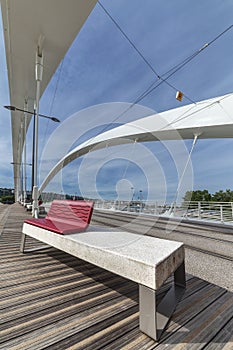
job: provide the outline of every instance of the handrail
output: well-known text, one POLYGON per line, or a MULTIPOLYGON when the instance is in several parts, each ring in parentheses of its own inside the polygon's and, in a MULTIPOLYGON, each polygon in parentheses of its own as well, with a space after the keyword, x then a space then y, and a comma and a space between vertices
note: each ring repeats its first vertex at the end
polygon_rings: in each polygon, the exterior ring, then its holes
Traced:
POLYGON ((105 200, 95 200, 95 208, 99 209, 117 211, 133 213, 142 213, 152 215, 161 216, 170 216, 189 219, 202 220, 225 223, 229 223, 233 224, 233 202, 216 202, 208 201, 210 202, 190 201, 191 202, 185 201, 179 204, 177 203, 165 204, 160 203, 157 201, 135 201, 105 200))

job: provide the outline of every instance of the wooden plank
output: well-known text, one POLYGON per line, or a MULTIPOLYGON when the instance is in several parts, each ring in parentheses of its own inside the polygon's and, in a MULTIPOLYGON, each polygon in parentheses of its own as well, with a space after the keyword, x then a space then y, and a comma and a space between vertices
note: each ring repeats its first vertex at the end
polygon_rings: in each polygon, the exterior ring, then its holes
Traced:
MULTIPOLYGON (((185 349, 232 350, 233 308, 232 293, 193 276, 187 276, 187 288, 184 296, 177 308, 159 344, 155 342, 141 332, 138 325, 138 286, 132 282, 83 262, 55 249, 46 250, 29 254, 21 255, 18 250, 23 218, 28 216, 20 206, 12 205, 1 237, 0 254, 0 289, 4 298, 0 300, 1 313, 0 330, 0 349, 15 350, 37 350, 44 349, 51 350, 62 349, 73 350, 77 349, 94 350, 126 350, 173 349, 178 350, 185 349)), ((158 303, 170 285, 171 279, 159 290, 158 303)), ((37 244, 32 241, 30 245, 37 244)))
POLYGON ((71 349, 86 350, 84 349, 94 350, 103 349, 103 347, 117 337, 121 339, 121 347, 122 345, 122 336, 137 328, 137 334, 138 332, 138 318, 139 316, 136 308, 132 308, 124 311, 120 313, 113 317, 109 318, 90 327, 84 331, 77 334, 73 334, 72 336, 61 341, 48 347, 47 350, 71 349))
MULTIPOLYGON (((222 327, 222 325, 227 323, 232 318, 233 306, 233 297, 232 293, 225 293, 219 297, 206 308, 199 313, 189 321, 180 326, 178 331, 174 333, 174 328, 169 337, 163 336, 165 337, 161 339, 161 343, 154 349, 159 350, 163 350, 166 344, 166 349, 170 350, 171 349, 176 350, 187 349, 187 346, 194 350, 198 349, 203 348, 204 344, 208 344, 211 340, 222 327)), ((168 334, 169 328, 167 329, 166 335, 168 334)), ((175 321, 175 315, 174 318, 175 321)))
MULTIPOLYGON (((46 294, 51 296, 59 292, 72 290, 76 288, 80 288, 84 286, 88 286, 93 283, 94 283, 94 280, 93 280, 88 277, 82 276, 84 277, 79 279, 75 278, 69 281, 68 279, 66 283, 62 283, 58 285, 44 286, 45 287, 38 290, 37 289, 29 291, 27 288, 20 294, 16 294, 15 296, 6 296, 3 300, 3 297, 0 301, 0 308, 3 309, 13 304, 15 305, 28 302, 30 300, 35 300, 39 298, 43 298, 46 294)), ((97 277, 98 277, 102 276, 102 280, 104 284, 105 280, 109 278, 109 276, 106 271, 106 273, 101 272, 97 277)), ((100 278, 100 282, 101 284, 101 280, 100 278)))
MULTIPOLYGON (((8 349, 25 349, 29 350, 34 349, 42 349, 71 336, 89 328, 90 327, 111 318, 124 311, 133 307, 137 309, 137 304, 135 307, 135 301, 126 299, 123 296, 100 304, 92 308, 88 308, 88 300, 87 304, 87 308, 83 311, 79 313, 75 313, 66 317, 64 315, 60 309, 60 319, 52 320, 51 318, 52 324, 47 325, 43 324, 42 326, 38 323, 39 328, 35 328, 29 323, 23 326, 28 326, 27 330, 23 327, 15 328, 13 333, 8 331, 5 337, 11 340, 5 342, 4 346, 8 349), (29 328, 30 330, 30 336, 26 334, 29 328), (17 337, 13 339, 12 336, 17 337)), ((37 322, 41 321, 38 317, 37 322)), ((1 336, 1 341, 3 341, 2 335, 1 336)), ((46 318, 43 322, 46 323, 46 318)), ((53 316, 57 316, 54 313, 53 316)))
POLYGON ((233 316, 232 318, 227 324, 223 323, 222 326, 221 330, 220 330, 206 347, 205 350, 232 350, 233 348, 233 316))
MULTIPOLYGON (((31 332, 39 328, 53 324, 65 318, 68 319, 70 316, 77 315, 78 319, 80 315, 87 310, 91 309, 95 310, 95 309, 99 310, 103 304, 108 305, 108 303, 112 304, 116 304, 119 303, 119 300, 127 300, 127 298, 119 293, 118 292, 118 296, 115 291, 102 291, 102 293, 92 293, 89 298, 81 297, 77 299, 71 303, 62 303, 62 305, 55 305, 46 310, 42 310, 36 314, 34 313, 28 315, 15 320, 9 322, 1 326, 0 337, 0 342, 5 341, 14 336, 21 336, 25 330, 31 332), (112 302, 113 297, 114 299, 113 303, 112 302)), ((132 298, 131 303, 138 304, 132 298)), ((122 289, 123 294, 124 293, 125 285, 122 289)), ((132 291, 132 296, 134 295, 135 291, 132 291)))
MULTIPOLYGON (((13 320, 13 323, 20 322, 19 318, 24 318, 25 321, 32 314, 37 313, 38 316, 41 311, 42 314, 48 312, 47 309, 50 309, 55 306, 64 307, 70 304, 74 304, 78 301, 89 299, 87 298, 92 298, 93 294, 97 296, 105 293, 114 289, 116 294, 123 290, 124 285, 120 284, 119 278, 113 278, 108 285, 101 285, 93 282, 86 285, 82 286, 82 288, 66 289, 62 290, 58 293, 50 294, 45 290, 44 296, 36 299, 30 299, 30 295, 26 295, 24 300, 22 300, 20 304, 16 305, 8 304, 9 305, 1 310, 1 318, 0 323, 7 324, 5 323, 13 320)), ((131 286, 131 287, 127 285, 125 292, 126 294, 135 289, 135 286, 131 286)), ((11 325, 9 323, 4 327, 8 327, 11 325)))
POLYGON ((58 250, 53 248, 49 250, 41 250, 38 252, 29 253, 22 255, 19 251, 19 244, 18 247, 18 251, 12 256, 8 257, 7 251, 5 253, 5 259, 3 258, 0 262, 1 266, 0 271, 4 272, 6 268, 10 271, 13 271, 19 269, 18 262, 22 268, 30 266, 32 268, 36 268, 42 266, 58 265, 62 264, 65 265, 70 266, 70 261, 77 265, 80 264, 81 266, 81 260, 76 260, 76 263, 73 257, 58 250))
MULTIPOLYGON (((154 347, 158 344, 152 340, 148 337, 137 331, 135 329, 134 336, 129 334, 121 339, 114 341, 105 348, 116 350, 115 349, 131 349, 138 350, 156 348, 154 347)), ((189 303, 188 299, 192 297, 194 294, 199 295, 199 298, 205 298, 206 294, 205 288, 208 287, 208 283, 199 279, 195 278, 189 278, 187 282, 187 289, 185 294, 183 298, 183 304, 189 303)), ((170 323, 174 323, 174 314, 170 323)), ((201 310, 205 309, 206 305, 202 305, 201 310)), ((190 314, 189 316, 192 317, 196 315, 190 314)), ((183 320, 181 320, 181 324, 183 324, 183 320)), ((222 291, 218 286, 217 288, 222 291)), ((176 329, 172 330, 176 332, 176 329)))
MULTIPOLYGON (((86 282, 84 281, 88 281, 88 277, 87 277, 81 273, 70 276, 62 275, 58 277, 44 280, 40 281, 31 282, 28 286, 27 292, 43 290, 46 288, 57 286, 74 282, 79 281, 79 284, 82 284, 86 282)), ((23 284, 18 284, 20 285, 15 285, 9 288, 8 286, 3 286, 0 291, 0 296, 1 300, 16 295, 18 296, 25 293, 25 285, 23 284)), ((96 270, 96 278, 100 277, 104 275, 108 276, 108 273, 104 271, 96 270)))
POLYGON ((37 270, 33 269, 33 263, 27 266, 21 267, 22 271, 22 275, 18 276, 15 271, 9 271, 9 269, 5 269, 4 276, 0 278, 2 284, 2 288, 7 288, 12 287, 12 290, 14 287, 19 288, 18 284, 20 283, 20 289, 30 278, 30 285, 32 286, 35 281, 38 283, 39 281, 41 282, 45 279, 53 281, 57 278, 58 279, 62 278, 62 274, 67 278, 72 275, 74 275, 76 269, 77 276, 84 273, 88 272, 90 276, 95 274, 96 270, 95 266, 89 264, 84 262, 77 262, 70 260, 71 264, 70 264, 73 268, 64 264, 58 267, 58 263, 52 268, 48 269, 48 263, 42 268, 38 269, 38 264, 37 266, 37 270), (17 283, 15 278, 17 275, 17 283))

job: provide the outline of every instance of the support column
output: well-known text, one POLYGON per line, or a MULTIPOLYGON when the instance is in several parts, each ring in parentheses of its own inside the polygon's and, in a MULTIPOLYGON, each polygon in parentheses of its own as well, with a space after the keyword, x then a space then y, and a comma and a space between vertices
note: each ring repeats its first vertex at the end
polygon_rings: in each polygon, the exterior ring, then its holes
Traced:
POLYGON ((145 286, 141 285, 139 285, 139 322, 140 330, 152 338, 152 339, 156 340, 158 339, 157 328, 157 323, 156 302, 156 290, 153 290, 145 286))
POLYGON ((156 306, 156 292, 157 291, 142 285, 139 285, 139 320, 140 330, 155 340, 159 339, 166 326, 172 315, 178 303, 181 299, 185 291, 186 284, 185 277, 185 267, 183 262, 176 270, 174 273, 174 284, 169 290, 157 307, 156 306))
MULTIPOLYGON (((23 201, 25 204, 27 197, 27 181, 26 164, 27 160, 26 153, 26 143, 27 125, 27 113, 24 113, 24 147, 23 151, 24 153, 24 177, 23 190, 24 194, 23 197, 23 201)), ((24 110, 28 110, 28 107, 26 99, 24 105, 24 110)))
POLYGON ((38 45, 36 55, 35 73, 36 85, 36 90, 35 113, 35 131, 34 140, 35 144, 34 165, 34 169, 33 190, 33 200, 32 215, 37 218, 39 214, 38 203, 38 126, 39 108, 40 90, 40 86, 42 81, 43 71, 43 49, 42 51, 43 42, 44 38, 40 37, 38 43, 38 45))

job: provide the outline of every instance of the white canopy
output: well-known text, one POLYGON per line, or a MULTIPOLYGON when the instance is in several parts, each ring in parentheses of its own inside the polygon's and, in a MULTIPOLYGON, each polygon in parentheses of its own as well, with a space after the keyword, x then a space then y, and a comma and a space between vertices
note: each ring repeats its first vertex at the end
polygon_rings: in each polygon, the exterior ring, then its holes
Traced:
MULTIPOLYGON (((62 59, 83 25, 85 21, 95 5, 97 0, 0 0, 1 4, 5 42, 11 105, 24 109, 25 98, 28 102, 28 108, 32 111, 36 95, 35 66, 36 51, 38 45, 43 46, 44 66, 43 78, 40 93, 42 94, 62 59)), ((12 126, 12 138, 15 186, 17 192, 17 177, 19 177, 19 164, 21 160, 24 136, 21 130, 21 122, 25 116, 13 113, 11 118, 12 126)), ((28 117, 27 126, 30 121, 30 117, 28 117)))

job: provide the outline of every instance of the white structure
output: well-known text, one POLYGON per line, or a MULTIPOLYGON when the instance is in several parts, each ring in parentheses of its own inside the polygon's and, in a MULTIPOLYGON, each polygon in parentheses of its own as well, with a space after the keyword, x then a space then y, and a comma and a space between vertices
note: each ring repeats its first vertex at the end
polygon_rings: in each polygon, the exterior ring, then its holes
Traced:
POLYGON ((233 94, 226 95, 207 100, 194 104, 188 105, 178 108, 169 110, 162 113, 149 116, 120 126, 94 137, 78 146, 70 152, 55 165, 41 185, 39 191, 42 192, 47 185, 56 174, 65 166, 75 159, 88 153, 94 150, 112 146, 135 141, 140 142, 166 140, 194 139, 194 144, 197 138, 229 138, 233 137, 233 94))
MULTIPOLYGON (((0 0, 3 20, 4 34, 5 42, 11 105, 23 109, 26 101, 28 110, 33 111, 35 105, 37 114, 39 107, 38 102, 55 71, 98 0, 71 0, 67 1, 61 0, 0 0)), ((23 113, 16 115, 12 112, 11 122, 12 124, 12 138, 14 170, 14 180, 16 199, 18 199, 20 178, 20 165, 22 156, 22 152, 25 136, 21 126, 24 122, 25 117, 23 113)), ((28 115, 26 128, 28 127, 31 117, 28 115)))
MULTIPOLYGON (((31 111, 35 108, 37 116, 36 121, 36 135, 38 128, 38 122, 39 100, 59 64, 98 0, 71 0, 67 1, 61 0, 0 0, 2 12, 7 61, 11 105, 22 109, 26 106, 31 111)), ((186 106, 147 117, 111 130, 89 140, 73 150, 60 161, 50 172, 40 188, 41 192, 59 170, 74 159, 92 150, 95 145, 100 147, 111 146, 130 140, 141 142, 155 140, 185 139, 198 138, 218 138, 233 137, 233 95, 224 96, 186 106)), ((16 200, 18 198, 20 183, 20 171, 26 131, 32 117, 23 113, 16 115, 12 111, 12 135, 15 191, 16 200), (23 126, 27 117, 25 129, 23 126)), ((37 188, 37 161, 36 161, 34 182, 37 188)))

